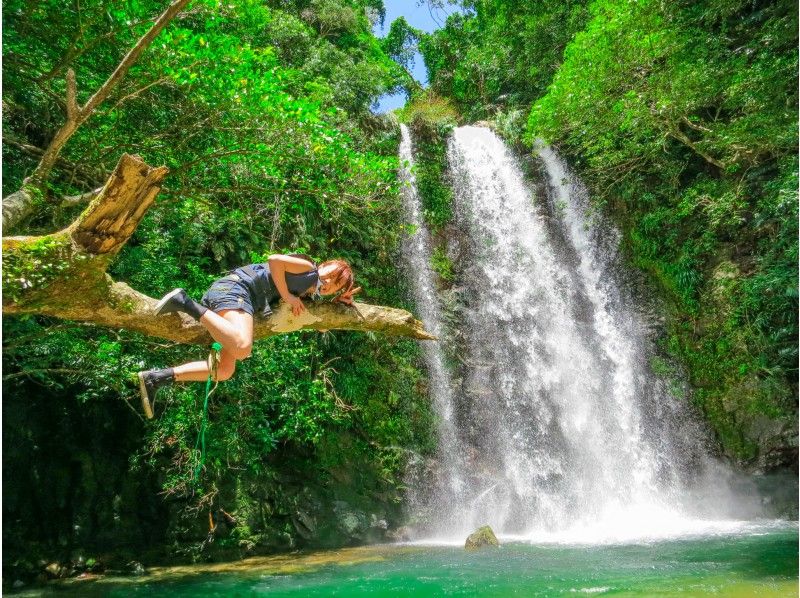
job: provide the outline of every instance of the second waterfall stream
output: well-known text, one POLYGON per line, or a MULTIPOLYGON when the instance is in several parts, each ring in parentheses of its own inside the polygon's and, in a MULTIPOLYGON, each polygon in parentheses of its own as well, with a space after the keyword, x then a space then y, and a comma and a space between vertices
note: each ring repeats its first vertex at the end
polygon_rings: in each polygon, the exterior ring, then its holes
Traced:
POLYGON ((412 525, 417 539, 461 543, 474 528, 487 523, 502 537, 541 542, 553 541, 598 543, 673 537, 686 534, 735 531, 757 514, 757 501, 728 468, 711 456, 707 434, 675 382, 655 375, 650 364, 655 355, 644 318, 627 287, 617 254, 619 236, 614 227, 592 210, 585 190, 551 148, 539 147, 540 191, 525 177, 521 163, 495 134, 485 127, 456 127, 448 142, 448 161, 454 194, 453 217, 448 233, 456 263, 455 293, 459 309, 445 319, 431 266, 431 235, 425 225, 413 172, 413 145, 408 129, 403 125, 400 152, 406 218, 411 226, 403 249, 417 310, 427 329, 450 342, 449 354, 443 341, 423 343, 431 397, 439 422, 438 454, 427 466, 417 463, 408 483, 412 525))

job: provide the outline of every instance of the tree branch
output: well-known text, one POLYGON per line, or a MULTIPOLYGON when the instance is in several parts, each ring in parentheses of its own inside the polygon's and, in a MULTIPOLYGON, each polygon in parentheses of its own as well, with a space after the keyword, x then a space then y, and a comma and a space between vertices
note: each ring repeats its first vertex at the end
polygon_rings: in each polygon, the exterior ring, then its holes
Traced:
POLYGON ((696 144, 685 134, 676 127, 667 131, 667 134, 682 143, 704 159, 704 160, 722 170, 726 169, 727 165, 698 148, 696 144))
MULTIPOLYGON (((44 83, 52 79, 65 67, 87 52, 95 48, 98 44, 107 39, 112 38, 123 31, 123 27, 119 27, 97 36, 88 43, 77 49, 77 43, 83 35, 82 31, 78 33, 71 43, 69 48, 62 57, 48 72, 38 76, 36 80, 39 84, 44 83)), ((145 23, 152 22, 152 19, 146 19, 123 25, 125 30, 131 30, 145 23)))
POLYGON ((96 197, 97 197, 102 190, 102 187, 89 192, 72 196, 63 196, 58 206, 62 208, 67 208, 86 203, 88 203, 96 197))
POLYGON ((84 119, 89 116, 96 106, 103 102, 114 88, 153 40, 190 0, 174 0, 155 22, 149 31, 144 34, 123 59, 108 79, 86 103, 81 110, 84 119))
POLYGON ((152 87, 171 80, 166 76, 157 79, 146 85, 132 92, 127 94, 121 98, 111 107, 109 111, 112 111, 119 107, 120 105, 129 100, 138 97, 142 93, 146 91, 152 87))
MULTIPOLYGON (((157 318, 152 313, 157 301, 108 276, 106 270, 114 255, 121 249, 153 202, 167 173, 166 167, 152 168, 137 157, 126 154, 122 157, 107 183, 80 216, 65 230, 39 237, 3 237, 3 313, 8 314, 39 314, 114 328, 131 330, 180 343, 207 344, 212 340, 203 326, 188 317, 174 314, 157 318)), ((296 318, 288 305, 281 303, 270 318, 255 320, 254 339, 302 329, 319 330, 337 329, 371 331, 422 339, 433 339, 421 323, 405 310, 358 303, 355 308, 332 303, 308 303, 306 312, 296 318)))
MULTIPOLYGON (((94 168, 77 163, 70 162, 62 157, 58 157, 57 164, 64 169, 70 169, 74 172, 79 173, 85 180, 81 182, 91 181, 88 186, 97 185, 99 175, 106 179, 111 173, 100 168, 94 168)), ((16 138, 11 133, 3 135, 2 141, 21 150, 24 153, 34 157, 41 157, 45 150, 16 138)))
POLYGON ((77 121, 79 115, 80 109, 77 102, 77 89, 76 76, 73 69, 69 69, 67 72, 66 81, 66 103, 67 121, 77 121))
POLYGON ((681 117, 681 122, 682 122, 691 128, 695 130, 708 133, 713 132, 708 128, 703 126, 692 122, 685 116, 681 117))

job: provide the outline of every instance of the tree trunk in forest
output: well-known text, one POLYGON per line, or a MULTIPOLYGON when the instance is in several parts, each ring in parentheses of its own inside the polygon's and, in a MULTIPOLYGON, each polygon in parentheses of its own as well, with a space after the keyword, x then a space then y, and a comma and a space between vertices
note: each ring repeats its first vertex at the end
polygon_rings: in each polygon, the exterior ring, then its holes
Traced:
MULTIPOLYGON (((136 291, 124 283, 114 281, 106 272, 107 266, 132 234, 153 202, 168 171, 165 167, 151 168, 139 158, 124 154, 103 188, 82 214, 67 229, 48 235, 33 237, 3 237, 3 313, 8 314, 39 314, 111 327, 131 330, 181 343, 208 344, 212 340, 203 327, 189 317, 175 314, 156 318, 151 311, 157 300, 136 291)), ((256 320, 254 337, 259 338, 301 329, 339 329, 373 331, 421 339, 434 339, 409 312, 393 308, 357 303, 355 308, 337 304, 307 304, 307 312, 298 317, 293 316, 288 306, 282 303, 270 318, 256 320)))

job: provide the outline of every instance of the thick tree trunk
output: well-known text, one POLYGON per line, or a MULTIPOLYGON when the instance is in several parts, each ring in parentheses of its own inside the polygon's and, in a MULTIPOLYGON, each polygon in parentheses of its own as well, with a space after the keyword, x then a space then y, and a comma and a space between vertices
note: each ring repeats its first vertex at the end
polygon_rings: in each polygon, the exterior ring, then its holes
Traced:
MULTIPOLYGON (((3 239, 3 312, 7 314, 31 313, 131 330, 181 343, 207 344, 212 341, 203 327, 187 317, 174 314, 161 317, 153 316, 152 309, 157 300, 140 293, 123 283, 114 281, 106 273, 107 266, 134 231, 159 191, 168 169, 150 167, 137 157, 125 154, 121 159, 105 186, 76 221, 65 230, 39 237, 7 237, 3 239)), ((301 329, 330 329, 367 330, 422 339, 434 339, 408 311, 357 303, 355 308, 327 303, 309 303, 305 314, 295 318, 287 305, 282 304, 270 318, 256 320, 255 337, 259 338, 301 329)))

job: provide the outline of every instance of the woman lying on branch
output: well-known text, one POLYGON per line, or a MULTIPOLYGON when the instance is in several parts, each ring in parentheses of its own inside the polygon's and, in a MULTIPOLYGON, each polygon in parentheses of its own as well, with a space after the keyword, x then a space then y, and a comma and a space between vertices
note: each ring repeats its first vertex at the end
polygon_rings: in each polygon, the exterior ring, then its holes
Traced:
MULTIPOLYGON (((300 297, 316 298, 322 295, 335 295, 332 300, 352 305, 352 296, 360 291, 360 287, 353 288, 353 275, 351 267, 343 260, 329 260, 317 266, 305 254, 271 255, 266 263, 241 267, 214 282, 199 303, 192 300, 182 288, 175 289, 162 298, 154 308, 156 315, 183 312, 198 320, 222 346, 215 380, 227 380, 234 374, 236 361, 249 357, 252 349, 254 312, 266 317, 272 313, 271 307, 281 298, 291 306, 293 314, 297 317, 306 309, 300 297)), ((142 405, 147 418, 153 418, 153 403, 158 389, 173 382, 206 381, 210 375, 209 362, 195 361, 172 368, 148 370, 138 373, 142 405)))

